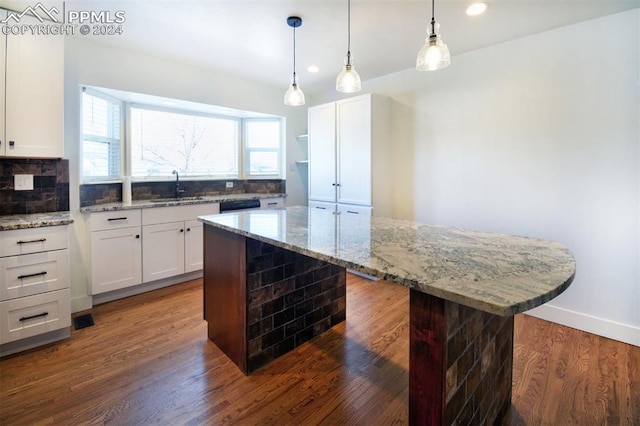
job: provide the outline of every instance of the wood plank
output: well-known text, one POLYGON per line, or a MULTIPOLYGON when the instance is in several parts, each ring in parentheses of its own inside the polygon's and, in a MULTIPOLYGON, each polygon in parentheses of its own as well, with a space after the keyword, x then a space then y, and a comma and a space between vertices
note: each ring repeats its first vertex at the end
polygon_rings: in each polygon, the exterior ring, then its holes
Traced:
POLYGON ((444 308, 445 300, 414 290, 410 290, 410 334, 409 423, 415 425, 443 425, 446 399, 446 384, 445 380, 447 335, 444 308))
POLYGON ((205 224, 204 229, 204 317, 208 324, 208 336, 244 373, 248 373, 247 358, 247 331, 246 238, 205 224))

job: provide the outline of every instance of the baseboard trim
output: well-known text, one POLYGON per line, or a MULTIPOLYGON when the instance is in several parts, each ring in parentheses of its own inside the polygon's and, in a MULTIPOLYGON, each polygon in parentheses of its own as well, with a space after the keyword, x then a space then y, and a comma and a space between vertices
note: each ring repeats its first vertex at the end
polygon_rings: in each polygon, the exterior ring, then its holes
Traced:
POLYGON ((546 304, 525 312, 526 314, 549 321, 608 338, 640 347, 640 327, 636 327, 629 325, 577 312, 552 305, 546 304))
POLYGON ((144 293, 150 291, 162 288, 199 278, 203 276, 203 270, 197 271, 173 277, 139 285, 96 295, 92 297, 93 306, 104 303, 123 298, 144 293))

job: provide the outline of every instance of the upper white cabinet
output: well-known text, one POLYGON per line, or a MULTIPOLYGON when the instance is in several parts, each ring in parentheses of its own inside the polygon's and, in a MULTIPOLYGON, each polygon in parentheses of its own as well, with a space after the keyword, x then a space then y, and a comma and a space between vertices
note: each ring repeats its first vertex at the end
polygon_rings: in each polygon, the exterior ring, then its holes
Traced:
MULTIPOLYGON (((0 156, 51 158, 59 158, 63 156, 63 132, 64 36, 53 35, 49 36, 27 34, 21 35, 0 35, 0 83, 5 89, 0 99, 0 156)), ((34 17, 22 16, 20 24, 41 24, 34 17)), ((1 20, 7 15, 3 9, 0 13, 1 20)))
MULTIPOLYGON (((330 203, 358 206, 373 207, 373 214, 390 216, 391 210, 390 154, 389 99, 373 94, 367 94, 309 108, 308 117, 309 141, 309 200, 330 203)), ((336 206, 337 212, 344 210, 336 206)))
MULTIPOLYGON (((6 134, 5 129, 5 110, 6 88, 6 79, 5 75, 6 69, 6 36, 0 33, 0 85, 3 89, 4 96, 0 96, 0 156, 4 156, 5 154, 7 142, 5 138, 6 134)), ((7 14, 6 10, 0 9, 0 20, 4 20, 6 18, 7 14)))

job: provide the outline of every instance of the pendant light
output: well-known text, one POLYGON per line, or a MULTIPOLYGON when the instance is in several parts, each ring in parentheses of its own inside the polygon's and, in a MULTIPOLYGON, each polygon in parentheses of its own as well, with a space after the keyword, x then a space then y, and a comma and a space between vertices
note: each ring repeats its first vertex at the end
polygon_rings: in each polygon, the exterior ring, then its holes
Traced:
POLYGON ((286 92, 284 98, 284 105, 299 106, 305 104, 305 98, 303 93, 298 84, 296 72, 296 64, 295 57, 296 59, 295 30, 296 28, 302 26, 302 19, 298 17, 292 16, 287 18, 287 24, 293 28, 293 73, 290 86, 286 92))
POLYGON ((447 46, 442 42, 440 32, 439 34, 440 25, 435 21, 434 6, 435 0, 432 0, 432 17, 430 25, 430 29, 428 29, 428 36, 425 40, 425 44, 420 50, 417 56, 416 65, 417 70, 422 71, 431 71, 441 69, 449 65, 450 63, 450 54, 447 46))
POLYGON ((361 90, 361 80, 359 75, 351 63, 350 40, 350 0, 348 0, 348 48, 344 67, 337 77, 336 82, 336 90, 345 93, 353 93, 361 90))

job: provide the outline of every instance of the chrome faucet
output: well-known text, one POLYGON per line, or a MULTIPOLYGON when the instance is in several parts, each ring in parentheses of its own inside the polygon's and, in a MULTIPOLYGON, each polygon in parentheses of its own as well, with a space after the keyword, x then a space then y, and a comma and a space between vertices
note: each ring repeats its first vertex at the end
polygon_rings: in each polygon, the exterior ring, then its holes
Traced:
POLYGON ((180 198, 180 194, 186 191, 180 189, 179 176, 178 171, 174 169, 171 173, 176 175, 175 195, 175 198, 180 198))

